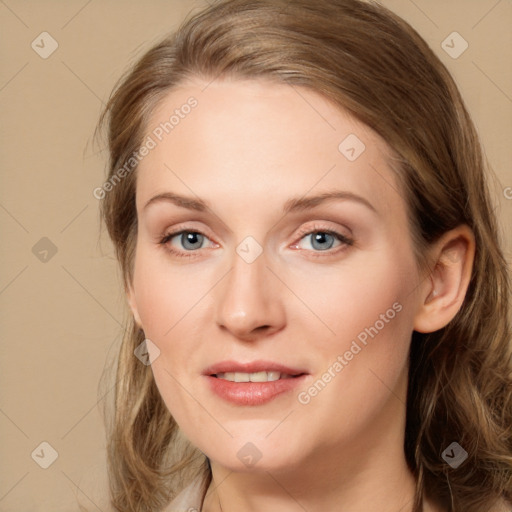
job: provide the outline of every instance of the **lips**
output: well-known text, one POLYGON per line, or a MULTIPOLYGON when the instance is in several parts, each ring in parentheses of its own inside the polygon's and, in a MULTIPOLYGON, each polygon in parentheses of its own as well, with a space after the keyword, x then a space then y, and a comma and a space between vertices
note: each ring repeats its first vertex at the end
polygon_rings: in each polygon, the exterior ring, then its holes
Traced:
POLYGON ((302 384, 308 373, 302 368, 293 368, 277 363, 266 361, 258 361, 246 363, 241 363, 233 361, 226 361, 209 366, 203 373, 212 392, 224 400, 236 405, 250 406, 263 405, 279 396, 291 391, 302 384))

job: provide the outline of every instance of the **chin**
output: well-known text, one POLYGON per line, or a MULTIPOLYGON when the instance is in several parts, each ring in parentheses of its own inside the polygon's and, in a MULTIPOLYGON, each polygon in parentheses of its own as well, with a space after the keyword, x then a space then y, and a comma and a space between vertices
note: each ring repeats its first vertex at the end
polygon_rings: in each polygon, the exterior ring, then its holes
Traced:
POLYGON ((276 472, 285 471, 289 468, 297 467, 302 464, 306 453, 303 444, 295 449, 293 444, 281 437, 274 440, 267 439, 263 436, 245 436, 233 438, 229 443, 221 445, 217 445, 217 449, 213 452, 205 452, 210 459, 220 465, 232 471, 241 472, 276 472))

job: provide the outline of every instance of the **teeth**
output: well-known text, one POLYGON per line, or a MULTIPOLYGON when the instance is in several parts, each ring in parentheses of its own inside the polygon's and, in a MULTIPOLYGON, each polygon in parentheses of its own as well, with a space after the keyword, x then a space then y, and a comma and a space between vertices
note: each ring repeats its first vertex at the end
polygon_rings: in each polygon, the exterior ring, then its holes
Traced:
POLYGON ((220 373, 216 374, 217 378, 218 378, 234 382, 269 382, 278 380, 283 379, 292 378, 292 376, 287 374, 282 374, 277 371, 260 371, 262 372, 248 373, 236 372, 232 372, 220 373))
POLYGON ((267 372, 263 371, 259 372, 258 372, 250 374, 245 374, 251 382, 266 382, 269 380, 267 372))
MULTIPOLYGON (((280 379, 281 377, 281 376, 280 372, 274 371, 269 371, 271 372, 267 372, 267 380, 270 381, 275 381, 280 379)), ((283 373, 283 379, 284 377, 285 373, 284 375, 283 373)))

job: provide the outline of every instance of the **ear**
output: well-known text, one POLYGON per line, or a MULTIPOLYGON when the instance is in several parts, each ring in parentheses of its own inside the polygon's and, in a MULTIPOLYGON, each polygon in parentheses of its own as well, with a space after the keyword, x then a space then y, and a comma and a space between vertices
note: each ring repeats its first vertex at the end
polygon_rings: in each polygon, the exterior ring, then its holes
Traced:
POLYGON ((420 303, 414 319, 414 330, 424 333, 434 332, 444 327, 454 318, 461 307, 467 291, 471 277, 475 251, 475 241, 473 231, 466 225, 461 225, 443 235, 431 248, 430 253, 432 264, 430 274, 424 281, 420 291, 420 303))
POLYGON ((134 287, 130 284, 128 287, 127 294, 127 300, 130 308, 134 317, 135 322, 138 327, 142 328, 142 324, 140 318, 135 298, 135 294, 133 288, 134 287))

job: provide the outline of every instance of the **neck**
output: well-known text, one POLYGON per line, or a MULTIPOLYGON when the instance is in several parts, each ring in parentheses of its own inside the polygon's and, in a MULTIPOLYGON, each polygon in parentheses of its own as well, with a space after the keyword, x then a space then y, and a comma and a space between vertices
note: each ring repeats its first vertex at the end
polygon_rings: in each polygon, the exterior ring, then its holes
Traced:
POLYGON ((263 510, 267 512, 300 512, 306 510, 335 510, 342 512, 412 512, 415 486, 414 479, 408 469, 386 474, 387 485, 383 485, 381 474, 377 485, 376 476, 369 473, 353 475, 344 480, 331 478, 318 472, 313 475, 309 472, 296 472, 295 475, 271 472, 244 474, 231 473, 220 468, 214 474, 203 508, 203 512, 255 512, 263 510))

